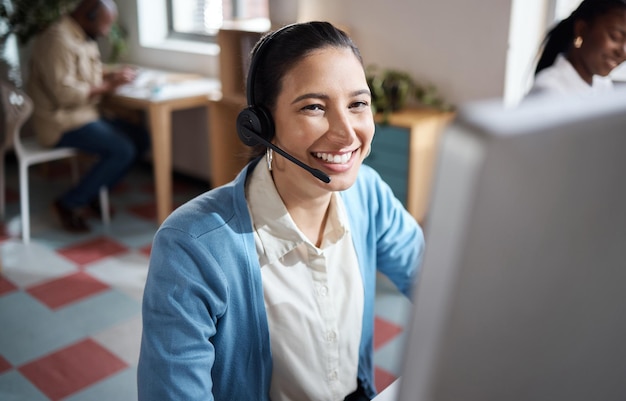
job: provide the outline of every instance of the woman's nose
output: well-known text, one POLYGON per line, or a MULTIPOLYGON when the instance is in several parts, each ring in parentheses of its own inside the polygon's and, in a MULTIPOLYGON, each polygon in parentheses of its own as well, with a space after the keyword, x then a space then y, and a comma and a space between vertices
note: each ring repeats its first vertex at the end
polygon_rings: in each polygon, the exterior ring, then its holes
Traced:
POLYGON ((343 142, 348 142, 347 139, 351 141, 354 135, 354 129, 348 112, 341 111, 333 112, 329 119, 329 135, 334 138, 338 141, 343 142))

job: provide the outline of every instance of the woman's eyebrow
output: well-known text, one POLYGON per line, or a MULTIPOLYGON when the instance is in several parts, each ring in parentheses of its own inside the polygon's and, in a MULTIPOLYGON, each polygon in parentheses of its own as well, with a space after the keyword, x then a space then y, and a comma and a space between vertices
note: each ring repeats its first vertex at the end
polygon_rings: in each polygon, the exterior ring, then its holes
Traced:
POLYGON ((371 96, 371 93, 369 89, 360 89, 362 90, 358 90, 351 93, 351 97, 352 96, 366 95, 371 96))
MULTIPOLYGON (((294 104, 302 100, 309 99, 314 99, 329 100, 329 95, 322 93, 306 93, 295 98, 291 103, 294 104)), ((366 95, 371 96, 369 89, 362 89, 351 92, 350 95, 352 97, 357 96, 365 94, 366 95)))
POLYGON ((306 93, 295 98, 292 102, 292 104, 294 104, 302 100, 309 99, 320 99, 325 100, 329 99, 329 95, 322 93, 306 93))

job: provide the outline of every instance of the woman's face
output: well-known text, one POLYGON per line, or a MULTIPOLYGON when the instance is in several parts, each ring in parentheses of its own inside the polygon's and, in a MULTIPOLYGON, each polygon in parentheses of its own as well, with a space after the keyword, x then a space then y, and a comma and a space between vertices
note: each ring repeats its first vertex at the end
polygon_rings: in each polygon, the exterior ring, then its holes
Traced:
POLYGON ((318 169, 330 176, 331 182, 327 184, 319 180, 302 168, 283 158, 275 152, 272 173, 279 191, 283 188, 313 196, 321 193, 344 190, 353 184, 363 160, 369 152, 375 129, 371 107, 371 97, 362 65, 350 49, 328 47, 316 50, 294 65, 283 78, 273 115, 276 129, 273 143, 311 167, 318 169))
POLYGON ((583 38, 582 46, 578 49, 579 55, 579 67, 583 69, 582 75, 586 75, 589 79, 594 75, 607 76, 613 69, 626 60, 626 10, 618 9, 597 17, 589 24, 582 22, 577 25, 578 34, 583 38))

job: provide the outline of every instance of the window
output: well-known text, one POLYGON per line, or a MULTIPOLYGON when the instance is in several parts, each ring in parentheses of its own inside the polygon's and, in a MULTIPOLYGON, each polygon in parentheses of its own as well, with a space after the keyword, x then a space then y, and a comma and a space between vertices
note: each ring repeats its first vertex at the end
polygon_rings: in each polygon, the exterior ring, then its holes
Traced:
POLYGON ((238 19, 268 18, 268 9, 267 0, 168 0, 168 18, 170 35, 175 36, 193 37, 200 38, 209 39, 214 36, 224 21, 238 19))
POLYGON ((537 60, 538 51, 547 31, 555 22, 565 18, 580 4, 582 0, 544 0, 538 1, 512 0, 511 23, 509 35, 509 51, 507 57, 507 61, 504 96, 507 104, 517 104, 527 91, 532 83, 535 64, 537 60))
POLYGON ((582 0, 556 0, 554 15, 555 15, 555 20, 558 21, 568 17, 574 9, 576 9, 582 0))

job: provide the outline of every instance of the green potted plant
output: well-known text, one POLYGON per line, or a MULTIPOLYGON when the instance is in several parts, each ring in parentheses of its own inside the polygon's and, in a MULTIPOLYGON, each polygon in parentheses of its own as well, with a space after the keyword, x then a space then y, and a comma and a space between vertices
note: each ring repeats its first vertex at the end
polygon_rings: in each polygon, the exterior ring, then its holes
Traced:
POLYGON ((433 85, 421 85, 414 81, 410 75, 406 72, 395 69, 382 69, 375 65, 371 65, 366 67, 366 76, 368 85, 372 94, 372 106, 374 113, 383 113, 383 123, 388 121, 388 118, 391 113, 402 109, 411 101, 426 107, 431 107, 447 111, 452 110, 452 106, 446 102, 439 96, 437 88, 433 85))
MULTIPOLYGON (((62 15, 68 12, 76 6, 80 0, 0 0, 0 49, 4 51, 8 38, 12 36, 16 37, 20 46, 26 46, 35 35, 41 32, 62 15)), ((109 49, 108 62, 116 62, 123 55, 127 48, 126 43, 126 32, 118 22, 113 24, 107 39, 109 49)), ((2 62, 7 62, 6 57, 3 57, 2 62)))
POLYGON ((43 30, 49 25, 74 6, 79 0, 14 0, 0 2, 0 19, 4 20, 8 29, 3 35, 15 34, 20 44, 25 45, 35 35, 43 30))

